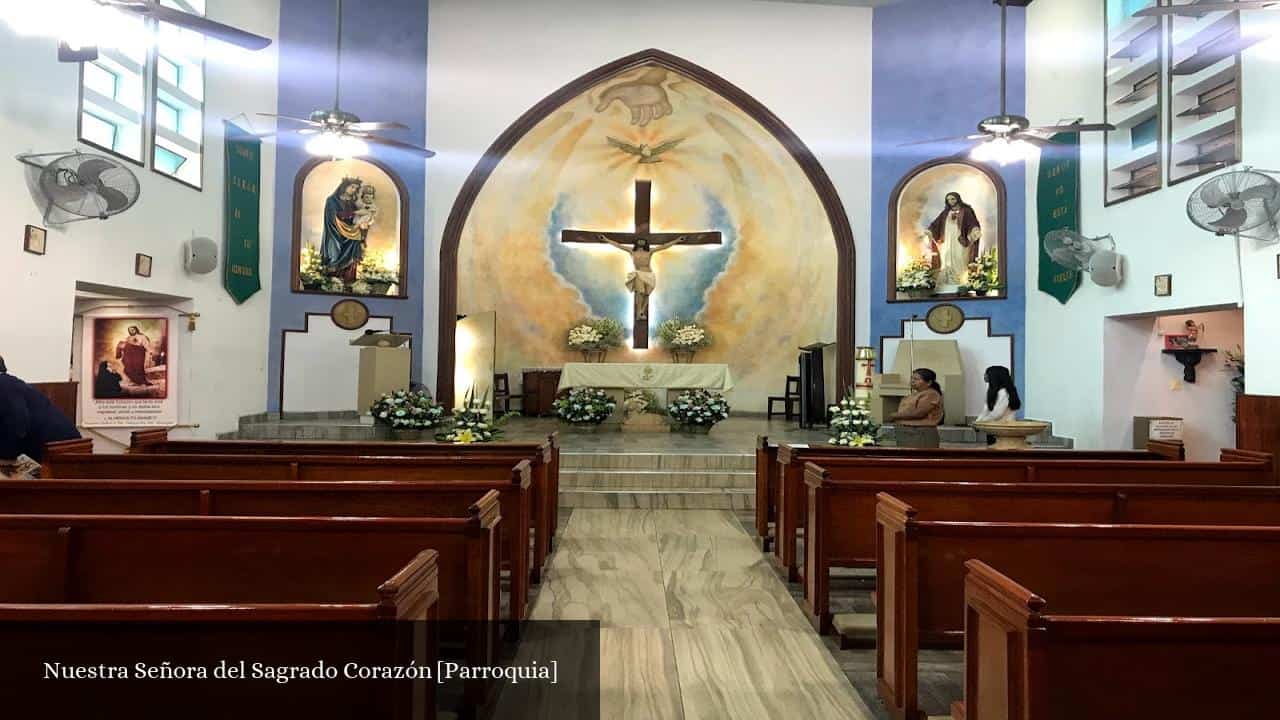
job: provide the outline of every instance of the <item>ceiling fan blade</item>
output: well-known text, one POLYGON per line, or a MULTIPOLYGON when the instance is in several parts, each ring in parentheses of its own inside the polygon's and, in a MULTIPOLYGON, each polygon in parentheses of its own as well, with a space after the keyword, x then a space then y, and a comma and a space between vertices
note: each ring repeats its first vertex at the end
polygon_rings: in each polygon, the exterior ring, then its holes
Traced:
POLYGON ((1280 8, 1280 0, 1240 0, 1236 2, 1204 2, 1182 5, 1148 7, 1133 13, 1134 17, 1164 16, 1169 15, 1198 16, 1212 12, 1242 10, 1263 10, 1271 8, 1280 8))
POLYGON ((1228 210, 1224 213, 1222 218, 1209 224, 1217 228, 1221 231, 1230 232, 1240 229, 1248 218, 1248 214, 1246 210, 1236 208, 1228 210))
POLYGON ((1028 128, 1022 132, 1063 133, 1103 131, 1115 131, 1117 127, 1109 123, 1071 123, 1062 125, 1042 126, 1028 128))
POLYGON ((373 135, 361 135, 360 137, 369 142, 417 153, 427 158, 433 157, 436 153, 433 151, 423 147, 391 139, 373 135))
POLYGON ((115 5, 120 9, 148 16, 160 21, 196 32, 223 42, 249 50, 263 50, 273 42, 268 38, 261 36, 197 15, 179 10, 162 6, 156 2, 144 8, 139 8, 135 5, 115 5))
POLYGON ((276 118, 278 120, 285 120, 323 128, 323 124, 308 119, 291 116, 259 112, 255 114, 260 116, 276 118))
POLYGON ((347 125, 348 129, 361 132, 384 130, 409 130, 408 126, 398 122, 355 122, 347 125))
POLYGON ((985 139, 992 136, 983 133, 959 136, 932 139, 899 144, 899 147, 904 147, 920 145, 946 143, 965 141, 969 141, 985 139))
POLYGON ((115 168, 115 164, 100 158, 89 158, 79 164, 75 170, 75 174, 80 183, 86 185, 97 184, 101 182, 101 174, 115 168))

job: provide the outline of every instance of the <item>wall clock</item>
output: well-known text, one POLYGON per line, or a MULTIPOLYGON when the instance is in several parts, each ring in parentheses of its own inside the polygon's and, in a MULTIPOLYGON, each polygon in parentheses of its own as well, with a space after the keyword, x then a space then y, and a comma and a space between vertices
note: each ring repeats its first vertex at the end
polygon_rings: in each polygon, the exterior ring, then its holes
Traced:
POLYGON ((362 302, 352 299, 344 299, 334 304, 330 313, 331 319, 335 325, 344 330, 356 330, 364 326, 368 321, 370 313, 367 307, 362 302))
POLYGON ((962 309, 956 305, 947 303, 934 306, 928 312, 925 319, 927 327, 936 334, 950 334, 956 332, 964 323, 966 318, 962 309))

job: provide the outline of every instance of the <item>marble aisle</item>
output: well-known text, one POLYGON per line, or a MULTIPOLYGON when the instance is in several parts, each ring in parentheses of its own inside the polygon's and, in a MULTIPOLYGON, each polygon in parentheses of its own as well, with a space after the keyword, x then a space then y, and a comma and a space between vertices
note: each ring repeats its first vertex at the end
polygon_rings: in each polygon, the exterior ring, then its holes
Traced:
POLYGON ((531 615, 531 619, 601 620, 601 718, 735 719, 768 718, 873 718, 783 585, 732 512, 715 510, 593 509, 573 509, 549 563, 531 615))

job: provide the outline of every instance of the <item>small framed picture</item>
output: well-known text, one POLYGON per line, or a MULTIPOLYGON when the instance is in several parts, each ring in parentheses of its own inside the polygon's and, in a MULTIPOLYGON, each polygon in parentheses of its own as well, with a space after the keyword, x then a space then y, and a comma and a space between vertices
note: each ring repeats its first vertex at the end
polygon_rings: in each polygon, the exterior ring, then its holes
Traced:
POLYGON ((44 255, 46 252, 47 230, 43 228, 31 225, 26 225, 24 236, 24 250, 29 253, 37 255, 44 255))
POLYGON ((152 272, 152 256, 139 253, 135 257, 135 274, 142 277, 150 277, 152 272))
POLYGON ((1161 274, 1154 277, 1154 295, 1158 297, 1164 297, 1171 296, 1172 292, 1172 274, 1161 274))

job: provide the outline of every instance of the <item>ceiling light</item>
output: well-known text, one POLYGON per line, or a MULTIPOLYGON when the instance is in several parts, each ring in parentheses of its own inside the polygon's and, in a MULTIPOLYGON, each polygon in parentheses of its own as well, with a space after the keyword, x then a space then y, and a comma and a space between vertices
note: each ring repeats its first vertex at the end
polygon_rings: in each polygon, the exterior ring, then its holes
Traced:
POLYGON ((359 157, 369 154, 368 144, 362 139, 343 133, 324 131, 309 140, 306 144, 305 149, 311 155, 336 159, 343 159, 359 157))
POLYGON ((970 158, 979 162, 994 162, 1002 166, 1027 160, 1035 155, 1036 149, 1034 145, 1021 139, 1010 140, 1005 137, 998 137, 975 146, 970 154, 970 158))

